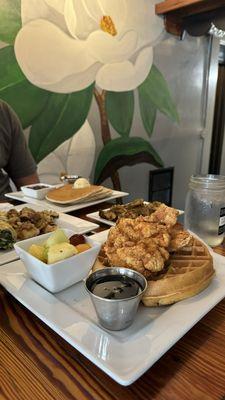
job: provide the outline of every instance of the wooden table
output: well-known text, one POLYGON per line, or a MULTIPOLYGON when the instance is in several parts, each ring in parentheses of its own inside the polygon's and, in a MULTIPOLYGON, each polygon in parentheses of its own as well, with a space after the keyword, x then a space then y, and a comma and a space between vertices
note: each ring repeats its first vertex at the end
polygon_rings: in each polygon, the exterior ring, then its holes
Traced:
MULTIPOLYGON (((0 400, 37 400, 74 400, 90 399, 97 400, 115 399, 128 400, 187 400, 220 400, 225 399, 225 299, 221 302, 196 325, 169 351, 150 369, 137 381, 129 387, 123 387, 116 383, 68 344, 19 303, 1 287, 0 292, 0 400)), ((225 249, 221 246, 218 250, 225 255, 225 249)), ((83 210, 79 216, 83 216, 83 210)))

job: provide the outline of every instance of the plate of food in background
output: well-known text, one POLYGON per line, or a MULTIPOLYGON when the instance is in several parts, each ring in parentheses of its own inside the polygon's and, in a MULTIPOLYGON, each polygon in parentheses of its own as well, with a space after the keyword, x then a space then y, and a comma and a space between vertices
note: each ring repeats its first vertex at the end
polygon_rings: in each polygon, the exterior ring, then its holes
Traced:
MULTIPOLYGON (((133 219, 139 216, 148 216, 154 212, 162 203, 157 201, 151 202, 147 202, 142 199, 136 199, 124 205, 118 204, 106 209, 91 213, 86 215, 87 217, 110 226, 114 226, 120 218, 131 218, 133 219)), ((183 210, 178 210, 180 216, 183 214, 183 210)))
POLYGON ((8 205, 7 208, 0 211, 0 265, 7 263, 18 258, 13 248, 15 242, 51 232, 57 229, 57 228, 72 229, 75 233, 80 234, 88 232, 99 227, 97 224, 72 216, 39 206, 33 205, 32 209, 28 203, 13 207, 8 205))
POLYGON ((66 183, 62 185, 52 188, 48 191, 44 199, 35 198, 34 196, 25 195, 22 191, 18 192, 10 193, 6 194, 6 197, 12 198, 24 202, 44 206, 49 208, 50 204, 52 209, 56 211, 63 212, 69 212, 81 209, 85 207, 91 206, 106 201, 112 200, 128 195, 128 192, 117 191, 107 188, 103 186, 99 186, 90 184, 89 181, 84 178, 79 178, 73 183, 66 183))

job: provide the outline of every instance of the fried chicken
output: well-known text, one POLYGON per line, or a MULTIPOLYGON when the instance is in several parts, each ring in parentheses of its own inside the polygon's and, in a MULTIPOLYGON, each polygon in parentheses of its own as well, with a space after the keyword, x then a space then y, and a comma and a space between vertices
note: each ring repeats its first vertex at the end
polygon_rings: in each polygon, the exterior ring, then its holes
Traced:
POLYGON ((169 246, 169 251, 172 252, 178 251, 178 250, 192 245, 193 239, 192 235, 187 231, 183 230, 183 228, 179 225, 175 225, 171 230, 170 232, 171 236, 171 240, 169 246))
POLYGON ((35 218, 37 213, 32 209, 28 207, 24 207, 21 211, 20 209, 19 215, 20 219, 22 222, 25 221, 29 221, 34 222, 35 218))
POLYGON ((28 221, 24 222, 23 222, 17 227, 16 231, 18 240, 19 239, 22 240, 37 236, 38 236, 40 232, 39 229, 36 228, 35 225, 28 221))
POLYGON ((133 201, 124 205, 113 205, 110 209, 104 210, 100 210, 99 213, 100 217, 111 221, 115 221, 115 222, 121 218, 131 218, 133 219, 138 217, 139 216, 148 216, 156 210, 161 204, 160 202, 145 203, 143 199, 137 199, 133 201))
POLYGON ((176 209, 169 207, 164 204, 162 204, 156 209, 157 210, 148 217, 144 217, 144 220, 147 221, 156 223, 160 223, 164 224, 169 228, 175 225, 177 221, 177 217, 179 213, 176 209))
POLYGON ((19 214, 16 209, 10 209, 7 213, 7 221, 9 224, 13 226, 13 224, 14 224, 21 220, 20 219, 19 214))
POLYGON ((169 257, 169 253, 167 249, 169 245, 171 236, 167 225, 171 225, 176 223, 175 213, 170 208, 165 206, 155 218, 152 218, 157 211, 148 217, 141 216, 135 219, 125 218, 121 218, 115 227, 111 228, 108 239, 104 248, 110 264, 134 269, 142 273, 146 273, 146 270, 152 272, 157 272, 162 270, 165 262, 169 257), (153 221, 157 219, 157 223, 153 221))
POLYGON ((53 211, 49 210, 40 211, 36 211, 29 207, 25 207, 18 211, 15 209, 11 209, 5 213, 4 219, 14 228, 17 234, 17 239, 21 240, 36 236, 40 234, 45 233, 51 232, 58 228, 54 220, 59 217, 59 214, 53 211))
POLYGON ((191 236, 188 232, 181 230, 180 226, 176 226, 178 211, 163 204, 162 204, 157 206, 155 212, 148 216, 140 216, 134 219, 130 218, 122 218, 117 222, 116 226, 110 229, 107 241, 104 247, 104 252, 110 266, 116 266, 134 269, 148 278, 153 274, 157 273, 163 270, 166 262, 169 258, 169 251, 174 251, 187 245, 191 242, 191 236))
POLYGON ((42 234, 49 233, 55 231, 57 228, 57 226, 53 224, 51 224, 53 225, 49 224, 45 226, 41 231, 42 234))
POLYGON ((7 221, 7 212, 5 211, 0 211, 0 221, 7 221))

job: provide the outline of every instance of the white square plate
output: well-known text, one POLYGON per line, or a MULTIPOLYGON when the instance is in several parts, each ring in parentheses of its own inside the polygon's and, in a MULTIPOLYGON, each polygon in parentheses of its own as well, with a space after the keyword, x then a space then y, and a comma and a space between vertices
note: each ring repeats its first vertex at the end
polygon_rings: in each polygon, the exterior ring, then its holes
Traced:
MULTIPOLYGON (((108 331, 99 326, 91 301, 84 288, 83 281, 55 295, 51 294, 26 276, 25 269, 21 261, 16 261, 0 268, 0 283, 20 302, 63 338, 117 382, 123 385, 129 385, 137 379, 148 369, 206 314, 220 301, 225 297, 225 258, 217 254, 213 253, 216 275, 209 287, 197 296, 190 298, 168 307, 149 308, 140 306, 135 320, 131 327, 123 331, 117 332, 108 331)), ((107 231, 91 236, 96 241, 104 241, 107 235, 107 231)))
POLYGON ((77 204, 69 205, 59 205, 53 203, 46 200, 40 200, 36 199, 26 196, 25 197, 21 190, 17 192, 8 193, 4 196, 23 202, 38 205, 43 207, 46 209, 51 209, 58 212, 62 212, 65 213, 78 210, 84 208, 104 202, 113 200, 117 198, 123 197, 128 195, 130 193, 120 191, 116 191, 114 190, 112 194, 112 195, 102 199, 90 201, 91 202, 85 202, 77 204))
MULTIPOLYGON (((69 229, 73 230, 77 234, 81 234, 97 229, 99 225, 76 217, 65 214, 59 212, 59 218, 56 219, 57 226, 60 228, 69 229)), ((0 250, 0 265, 10 262, 19 258, 14 250, 0 250)), ((37 211, 41 211, 47 209, 53 209, 50 207, 39 206, 32 204, 22 204, 17 206, 10 205, 0 209, 3 210, 8 210, 12 208, 19 210, 23 209, 25 207, 29 207, 37 211)))
MULTIPOLYGON (((110 226, 115 226, 115 222, 107 220, 107 219, 100 217, 99 212, 99 211, 95 212, 94 212, 87 214, 87 217, 92 219, 98 222, 103 223, 110 226)), ((180 210, 177 211, 179 211, 179 215, 185 214, 184 213, 184 211, 180 210)), ((108 208, 106 209, 104 209, 104 211, 108 210, 108 208)), ((146 205, 149 202, 145 202, 146 205)))

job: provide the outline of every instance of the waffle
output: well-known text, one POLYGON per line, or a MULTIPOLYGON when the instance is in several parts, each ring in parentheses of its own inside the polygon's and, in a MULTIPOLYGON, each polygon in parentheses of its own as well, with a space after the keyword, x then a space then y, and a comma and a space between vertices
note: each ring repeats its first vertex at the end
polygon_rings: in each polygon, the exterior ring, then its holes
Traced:
POLYGON ((189 297, 196 295, 207 287, 211 281, 214 275, 213 260, 207 248, 203 243, 196 239, 194 239, 191 247, 185 248, 182 249, 170 256, 168 269, 166 273, 158 279, 148 281, 148 287, 142 299, 143 303, 147 306, 154 306, 171 304, 189 297))
MULTIPOLYGON (((171 255, 165 272, 160 274, 159 276, 155 276, 153 280, 148 280, 148 286, 142 300, 145 306, 154 306, 169 305, 189 297, 196 295, 207 287, 211 281, 214 275, 213 260, 206 246, 200 241, 194 238, 191 246, 182 249, 171 255)), ((104 268, 104 265, 107 261, 101 252, 93 268, 93 271, 104 268)))

